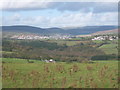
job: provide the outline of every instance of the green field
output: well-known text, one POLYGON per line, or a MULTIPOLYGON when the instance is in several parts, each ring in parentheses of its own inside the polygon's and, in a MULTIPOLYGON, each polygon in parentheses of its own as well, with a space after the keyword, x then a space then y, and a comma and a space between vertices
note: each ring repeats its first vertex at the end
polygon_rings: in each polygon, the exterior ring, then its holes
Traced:
POLYGON ((110 41, 105 41, 97 40, 93 42, 96 42, 94 43, 101 44, 107 42, 107 44, 105 44, 99 47, 99 49, 100 49, 106 53, 104 54, 114 54, 118 55, 118 40, 110 41))
POLYGON ((111 41, 109 40, 105 41, 101 41, 99 40, 93 41, 90 39, 83 39, 79 40, 79 38, 75 40, 42 40, 44 41, 36 40, 16 40, 4 39, 3 41, 3 45, 2 50, 4 51, 1 51, 3 57, 2 62, 2 84, 3 88, 117 88, 118 86, 118 80, 120 80, 120 77, 118 77, 118 65, 117 56, 118 42, 117 40, 111 41), (48 63, 41 61, 43 60, 47 60, 51 59, 56 60, 56 63, 48 63), (91 60, 98 60, 96 61, 89 61, 91 60))
POLYGON ((107 54, 118 54, 118 51, 116 47, 118 47, 118 45, 116 44, 107 44, 100 47, 100 49, 101 49, 107 54))
POLYGON ((3 58, 2 61, 3 61, 3 65, 2 70, 3 70, 2 74, 3 74, 2 78, 2 82, 3 88, 117 88, 118 86, 117 77, 118 79, 118 61, 114 60, 110 61, 94 61, 94 63, 76 63, 78 62, 73 63, 61 62, 51 63, 47 63, 37 60, 30 60, 35 62, 33 63, 28 63, 27 60, 23 59, 7 58, 3 58))

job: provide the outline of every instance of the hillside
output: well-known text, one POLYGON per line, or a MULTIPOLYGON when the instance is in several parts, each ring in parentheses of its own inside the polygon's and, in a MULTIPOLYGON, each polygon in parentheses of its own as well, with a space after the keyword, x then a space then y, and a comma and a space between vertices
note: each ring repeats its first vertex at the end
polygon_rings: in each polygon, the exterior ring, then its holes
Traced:
POLYGON ((96 35, 100 35, 113 34, 118 34, 119 29, 118 31, 118 29, 115 29, 111 30, 100 31, 90 34, 80 35, 76 35, 76 37, 88 37, 96 35))
POLYGON ((116 29, 117 28, 117 26, 85 26, 85 27, 72 28, 72 29, 69 29, 67 30, 70 34, 74 34, 74 35, 85 35, 85 34, 91 34, 91 33, 94 33, 99 31, 106 31, 106 30, 116 29), (69 31, 68 30, 69 30, 69 31))
POLYGON ((30 26, 25 26, 21 25, 19 26, 2 26, 2 31, 5 32, 14 32, 18 33, 19 32, 24 33, 28 32, 29 33, 43 33, 41 34, 48 32, 46 30, 41 28, 30 26))
POLYGON ((117 34, 118 33, 118 29, 114 29, 112 30, 100 31, 97 32, 92 34, 93 35, 98 35, 111 34, 117 34))
POLYGON ((2 31, 5 32, 12 32, 16 33, 14 32, 19 33, 35 33, 44 35, 57 34, 64 34, 77 35, 81 35, 95 33, 96 32, 110 30, 115 29, 118 27, 116 26, 88 26, 82 27, 70 28, 66 29, 60 28, 54 27, 56 28, 42 28, 30 26, 26 26, 22 25, 24 26, 20 25, 22 26, 2 26, 0 28, 2 27, 2 31))

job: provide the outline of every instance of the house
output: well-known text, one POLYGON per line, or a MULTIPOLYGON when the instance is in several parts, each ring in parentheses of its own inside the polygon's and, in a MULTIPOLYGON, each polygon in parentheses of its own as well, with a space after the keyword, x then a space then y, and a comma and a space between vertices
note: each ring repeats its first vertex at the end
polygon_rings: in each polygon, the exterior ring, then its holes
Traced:
POLYGON ((115 36, 104 35, 102 36, 96 36, 91 40, 117 40, 118 38, 119 37, 115 36))
POLYGON ((50 59, 49 62, 51 62, 55 63, 56 62, 52 59, 50 59))
POLYGON ((55 60, 51 59, 49 60, 43 60, 47 63, 55 63, 55 60))

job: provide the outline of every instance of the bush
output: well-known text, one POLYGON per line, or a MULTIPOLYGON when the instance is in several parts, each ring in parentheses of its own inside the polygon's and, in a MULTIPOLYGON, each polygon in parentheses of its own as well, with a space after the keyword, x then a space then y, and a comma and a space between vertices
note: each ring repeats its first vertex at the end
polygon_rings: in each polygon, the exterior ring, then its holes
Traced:
POLYGON ((92 57, 91 56, 91 60, 109 60, 116 59, 118 57, 115 55, 97 55, 92 57))

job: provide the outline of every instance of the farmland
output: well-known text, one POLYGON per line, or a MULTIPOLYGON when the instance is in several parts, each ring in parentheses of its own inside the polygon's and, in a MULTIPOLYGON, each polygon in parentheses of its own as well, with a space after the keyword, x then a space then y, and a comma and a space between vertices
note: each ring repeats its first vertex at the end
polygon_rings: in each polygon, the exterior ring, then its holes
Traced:
POLYGON ((7 39, 3 39, 3 43, 2 52, 3 56, 2 61, 2 84, 3 88, 118 88, 118 84, 119 79, 118 74, 118 55, 117 51, 118 47, 118 41, 116 40, 112 41, 108 40, 102 41, 92 41, 91 38, 79 38, 81 39, 65 40, 23 40, 7 39), (55 60, 55 64, 50 62, 49 63, 45 62, 45 60, 49 60, 51 59, 55 60))
MULTIPOLYGON (((115 41, 106 41, 106 44, 100 46, 99 49, 100 49, 106 53, 107 54, 118 54, 118 40, 113 40, 115 41)), ((93 42, 101 44, 104 42, 102 41, 100 41, 98 40, 93 42)))
POLYGON ((117 88, 118 86, 118 61, 114 60, 110 61, 94 61, 94 63, 78 63, 74 62, 74 63, 61 62, 51 63, 47 63, 37 60, 30 60, 35 62, 33 63, 28 63, 26 59, 5 58, 4 58, 3 59, 4 63, 3 64, 3 77, 2 75, 3 88, 117 88))
POLYGON ((60 90, 69 89, 69 90, 91 89, 97 89, 102 88, 105 90, 110 88, 111 89, 116 90, 120 88, 120 78, 119 64, 120 54, 118 53, 120 50, 119 46, 120 40, 120 28, 118 17, 119 7, 120 3, 117 3, 118 0, 108 2, 97 0, 87 0, 83 0, 79 2, 79 0, 69 2, 64 0, 62 2, 57 0, 49 0, 51 1, 43 0, 26 0, 22 0, 3 0, 0 7, 1 14, 0 21, 1 19, 0 28, 1 32, 0 59, 1 60, 0 65, 0 86, 2 90, 7 89, 20 89, 18 90, 24 89, 29 90, 34 88, 38 90, 47 89, 52 89, 56 90, 60 88, 60 90))

